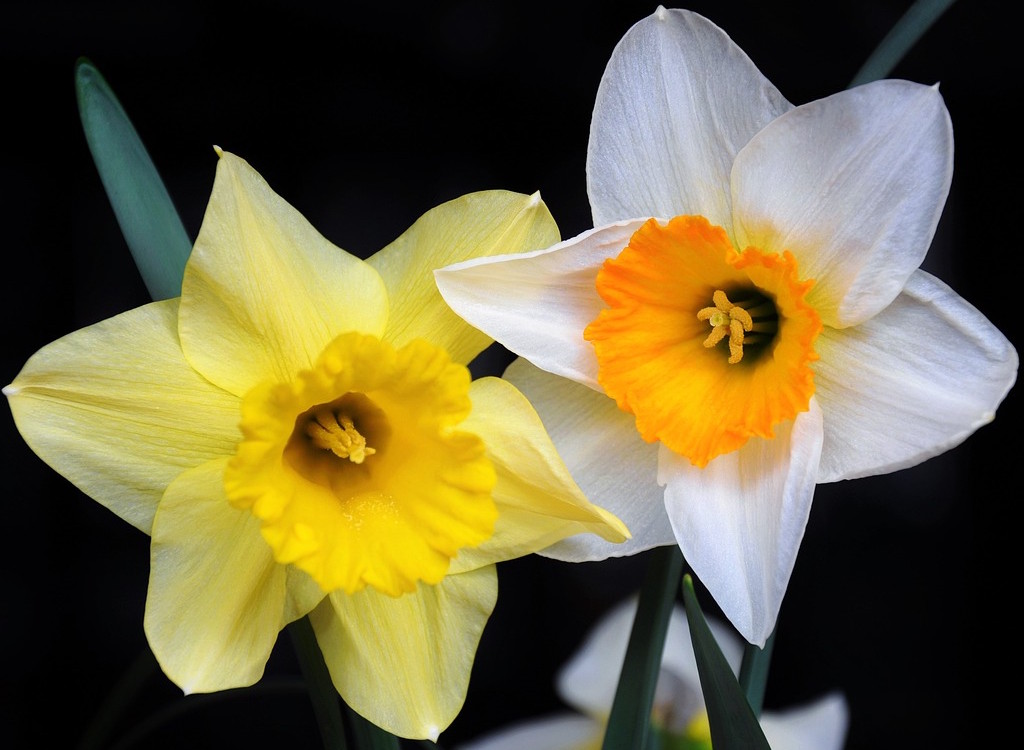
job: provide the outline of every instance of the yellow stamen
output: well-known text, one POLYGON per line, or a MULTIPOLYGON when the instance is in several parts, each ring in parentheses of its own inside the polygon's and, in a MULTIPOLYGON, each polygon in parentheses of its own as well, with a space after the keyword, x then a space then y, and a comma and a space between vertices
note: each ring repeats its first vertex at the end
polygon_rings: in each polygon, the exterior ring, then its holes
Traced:
POLYGON ((712 327, 712 331, 703 342, 703 347, 710 348, 716 346, 724 337, 729 336, 730 364, 736 364, 742 360, 743 352, 744 331, 753 331, 753 321, 751 315, 746 310, 730 301, 724 291, 716 290, 711 298, 715 306, 700 309, 697 313, 698 320, 708 320, 712 327))
POLYGON ((356 464, 361 464, 367 456, 377 453, 375 449, 367 446, 365 437, 359 433, 350 417, 342 414, 336 414, 328 409, 322 409, 314 414, 314 418, 306 425, 306 432, 316 447, 330 451, 340 458, 346 458, 356 464))

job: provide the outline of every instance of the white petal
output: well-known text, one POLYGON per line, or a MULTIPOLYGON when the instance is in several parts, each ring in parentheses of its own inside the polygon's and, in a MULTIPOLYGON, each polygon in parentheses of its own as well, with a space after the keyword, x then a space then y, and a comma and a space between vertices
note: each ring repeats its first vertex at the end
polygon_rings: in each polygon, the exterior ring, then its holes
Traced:
POLYGON ((737 45, 717 26, 693 12, 661 9, 632 27, 615 47, 599 86, 591 125, 587 164, 588 191, 596 226, 636 216, 672 217, 681 214, 702 214, 715 224, 730 228, 729 174, 735 154, 764 126, 791 106, 737 45))
POLYGON ((592 345, 583 339, 583 331, 604 306, 595 288, 596 275, 605 259, 617 256, 644 221, 636 220, 594 229, 545 250, 475 259, 452 265, 434 272, 438 287, 445 300, 461 317, 512 351, 548 371, 597 388, 597 362, 592 345))
POLYGON ((556 692, 563 701, 574 708, 591 716, 606 719, 611 709, 625 655, 637 605, 636 599, 632 598, 614 607, 590 630, 581 645, 556 676, 556 692))
MULTIPOLYGON (((611 608, 589 632, 581 645, 556 676, 556 690, 560 698, 574 708, 595 717, 606 717, 611 709, 637 609, 637 598, 633 597, 611 608)), ((678 683, 671 686, 675 694, 684 689, 692 698, 691 711, 703 710, 704 703, 686 615, 681 606, 676 606, 671 614, 662 655, 662 670, 672 675, 678 683)), ((708 625, 733 671, 738 672, 744 647, 729 627, 713 618, 707 618, 708 625)), ((658 691, 665 687, 659 679, 658 691)))
POLYGON ((504 374, 533 404, 560 455, 585 496, 593 503, 616 515, 629 528, 632 538, 619 544, 610 543, 592 534, 580 534, 561 541, 541 551, 542 556, 573 562, 591 561, 634 554, 653 547, 676 543, 664 507, 663 490, 657 483, 657 446, 645 443, 637 434, 632 416, 619 410, 610 398, 580 385, 537 369, 522 359, 516 359, 504 374))
POLYGON ((226 457, 185 472, 167 490, 154 518, 151 554, 151 571, 144 623, 149 643, 165 674, 186 693, 207 692, 250 685, 259 680, 283 624, 286 595, 286 568, 276 563, 259 530, 259 521, 251 513, 232 507, 222 489, 226 457))
POLYGON ((557 714, 515 724, 469 742, 456 746, 454 750, 585 750, 592 747, 598 747, 604 732, 604 725, 588 717, 571 714, 557 714))
POLYGON ((715 458, 704 470, 694 467, 688 460, 662 448, 659 457, 659 481, 666 483, 666 506, 684 558, 740 634, 753 644, 762 648, 774 627, 810 511, 822 440, 822 413, 812 398, 809 411, 799 414, 795 420, 777 426, 775 439, 752 438, 742 449, 715 458))
POLYGON ((753 245, 770 252, 790 251, 797 257, 802 278, 816 279, 808 298, 829 326, 842 327, 859 323, 888 305, 926 255, 947 195, 952 175, 953 140, 949 115, 937 88, 893 80, 871 83, 794 109, 768 125, 737 155, 732 177, 736 237, 740 248, 753 245))
POLYGON ((760 723, 770 746, 775 750, 840 750, 844 747, 849 721, 849 709, 843 696, 837 693, 829 695, 810 704, 780 712, 766 712, 761 715, 760 723))
POLYGON ((1015 382, 1019 357, 1011 344, 982 314, 941 281, 921 270, 911 276, 903 293, 880 314, 859 326, 838 331, 826 328, 816 344, 821 359, 815 364, 816 393, 825 414, 825 439, 818 482, 824 482, 889 472, 912 466, 952 448, 995 417, 997 407, 1015 382))

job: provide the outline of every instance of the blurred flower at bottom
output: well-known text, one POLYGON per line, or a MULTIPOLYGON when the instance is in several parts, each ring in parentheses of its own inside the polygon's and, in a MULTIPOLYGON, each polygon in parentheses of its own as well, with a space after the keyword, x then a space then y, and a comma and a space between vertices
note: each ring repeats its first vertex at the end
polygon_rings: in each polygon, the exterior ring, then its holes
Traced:
MULTIPOLYGON (((581 646, 556 675, 556 689, 561 700, 574 710, 515 723, 459 746, 456 750, 518 750, 526 746, 535 750, 600 750, 637 608, 635 596, 613 608, 593 627, 581 646)), ((652 724, 660 733, 663 750, 707 750, 712 747, 708 720, 685 612, 678 604, 671 614, 652 711, 652 724)), ((849 720, 848 704, 841 694, 835 691, 809 703, 780 711, 763 711, 759 722, 773 750, 841 750, 844 744, 849 720)), ((727 626, 709 617, 707 621, 725 658, 738 674, 744 645, 727 626)))

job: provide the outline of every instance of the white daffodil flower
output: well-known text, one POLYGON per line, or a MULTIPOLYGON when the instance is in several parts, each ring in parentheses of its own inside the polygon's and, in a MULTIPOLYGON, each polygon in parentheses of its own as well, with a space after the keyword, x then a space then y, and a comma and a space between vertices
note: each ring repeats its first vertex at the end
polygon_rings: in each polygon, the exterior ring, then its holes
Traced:
POLYGON ((541 554, 568 561, 598 560, 674 543, 737 630, 750 642, 763 647, 775 624, 807 521, 816 484, 897 471, 949 450, 990 420, 1017 377, 1018 357, 1012 345, 980 312, 920 266, 928 250, 952 180, 951 120, 937 87, 896 80, 878 81, 797 107, 789 103, 721 29, 695 13, 661 8, 634 26, 617 45, 601 81, 592 119, 587 166, 588 189, 596 228, 545 250, 468 260, 435 273, 442 295, 458 314, 520 356, 504 375, 529 396, 582 489, 628 524, 633 539, 617 547, 591 536, 562 540, 541 554))
MULTIPOLYGON (((599 750, 615 693, 637 607, 635 597, 613 608, 591 631, 580 648, 562 668, 556 678, 557 695, 573 710, 515 724, 471 741, 456 750, 599 750)), ((699 750, 711 748, 707 715, 685 611, 677 605, 671 614, 654 701, 653 722, 668 738, 669 746, 699 750)), ((773 750, 842 750, 850 718, 846 699, 839 693, 831 693, 811 703, 781 712, 764 711, 759 719, 766 738, 773 750)), ((728 663, 738 672, 744 647, 728 626, 708 617, 708 624, 728 663)))

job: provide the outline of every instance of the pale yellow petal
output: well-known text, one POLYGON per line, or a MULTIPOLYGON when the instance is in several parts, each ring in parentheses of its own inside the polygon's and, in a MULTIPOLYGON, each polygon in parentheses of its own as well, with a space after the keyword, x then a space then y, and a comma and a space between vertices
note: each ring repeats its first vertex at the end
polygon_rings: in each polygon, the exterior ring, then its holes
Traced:
POLYGON ((368 588, 352 596, 334 592, 309 615, 335 686, 349 706, 375 724, 400 737, 434 740, 454 720, 465 700, 472 665, 481 634, 497 599, 497 576, 493 565, 470 572, 448 576, 438 585, 420 584, 416 592, 393 598, 368 588))
POLYGON ((292 565, 286 565, 286 580, 287 596, 281 624, 282 627, 310 613, 324 599, 324 592, 318 583, 306 573, 292 565))
POLYGON ((223 492, 224 458, 185 472, 167 490, 154 520, 149 588, 144 622, 149 643, 165 674, 187 694, 251 685, 259 680, 281 628, 286 599, 286 568, 276 563, 260 534, 258 521, 251 513, 232 507, 223 492))
POLYGON ((15 421, 26 443, 47 463, 90 496, 145 533, 149 533, 157 504, 168 484, 184 470, 232 452, 241 436, 237 426, 240 414, 240 400, 199 376, 183 358, 176 331, 178 299, 153 303, 80 330, 51 343, 32 356, 12 384, 5 389, 15 421))
POLYGON ((482 437, 498 478, 493 494, 499 513, 493 536, 477 548, 464 548, 452 563, 452 572, 470 569, 493 562, 510 559, 534 552, 575 534, 593 533, 610 542, 622 542, 630 537, 630 531, 616 516, 589 502, 575 482, 558 454, 539 417, 525 397, 507 381, 490 377, 474 381, 470 391, 473 407, 470 417, 460 426, 482 437))
POLYGON ((560 241, 558 228, 538 193, 531 196, 498 190, 472 193, 443 204, 427 212, 396 240, 367 260, 384 278, 392 302, 386 339, 398 347, 415 338, 423 338, 448 350, 454 361, 465 365, 493 341, 453 313, 440 296, 433 275, 434 270, 469 258, 530 251, 547 247, 560 241))
POLYGON ((213 192, 184 277, 180 331, 186 358, 207 378, 240 397, 261 380, 288 381, 298 370, 309 368, 329 341, 347 330, 381 336, 387 321, 387 293, 378 274, 369 265, 328 242, 299 212, 278 195, 244 160, 224 152, 218 163, 213 192))

